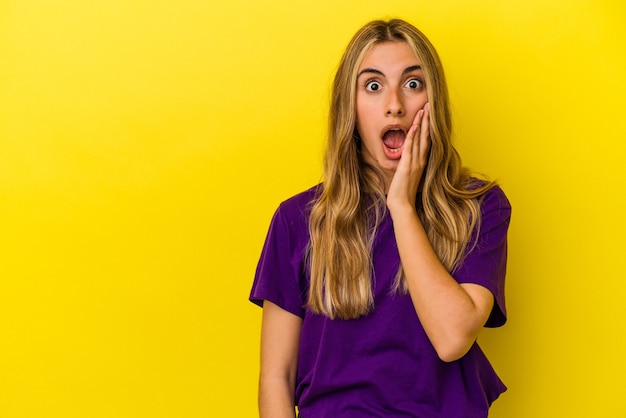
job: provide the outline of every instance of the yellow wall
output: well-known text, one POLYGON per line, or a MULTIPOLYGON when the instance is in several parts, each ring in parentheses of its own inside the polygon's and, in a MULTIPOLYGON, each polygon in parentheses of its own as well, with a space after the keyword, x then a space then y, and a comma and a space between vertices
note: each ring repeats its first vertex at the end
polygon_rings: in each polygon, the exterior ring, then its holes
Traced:
POLYGON ((626 314, 624 193, 625 189, 626 6, 622 0, 564 0, 312 1, 249 0, 160 2, 149 0, 5 0, 0 3, 0 417, 242 417, 255 415, 260 310, 246 301, 253 273, 271 214, 279 202, 319 180, 329 81, 347 40, 361 24, 375 17, 401 16, 420 26, 437 46, 446 65, 456 117, 458 146, 467 164, 500 180, 514 206, 508 282, 509 322, 503 329, 486 331, 480 340, 510 390, 493 407, 493 418, 626 417, 626 339, 623 331, 626 314))

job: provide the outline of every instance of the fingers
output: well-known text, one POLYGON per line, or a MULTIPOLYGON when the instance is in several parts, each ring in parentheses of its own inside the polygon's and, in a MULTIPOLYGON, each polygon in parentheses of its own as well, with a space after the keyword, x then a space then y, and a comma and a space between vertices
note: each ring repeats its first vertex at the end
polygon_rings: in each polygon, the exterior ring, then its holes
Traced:
POLYGON ((410 149, 410 157, 412 165, 419 167, 423 167, 426 163, 426 159, 430 145, 430 139, 429 135, 430 127, 430 106, 427 102, 423 109, 419 110, 416 115, 411 128, 407 134, 407 140, 411 141, 407 144, 405 144, 406 148, 410 149))
POLYGON ((420 133, 419 148, 418 152, 420 159, 421 164, 425 165, 427 158, 428 153, 430 146, 430 104, 426 103, 424 107, 424 112, 421 119, 420 133))
POLYGON ((406 136, 406 141, 404 147, 409 153, 410 157, 414 156, 416 151, 415 147, 419 140, 417 136, 420 130, 421 118, 423 114, 424 110, 419 110, 416 115, 412 124, 406 136))
POLYGON ((423 125, 424 109, 420 109, 417 113, 413 126, 414 128, 414 132, 412 136, 411 159, 413 165, 418 164, 419 162, 419 155, 421 136, 421 126, 423 125))
POLYGON ((388 199, 408 199, 409 202, 415 202, 415 198, 425 167, 430 144, 429 132, 430 128, 429 120, 430 116, 428 103, 424 107, 417 112, 411 126, 406 135, 401 157, 389 189, 388 195, 388 199))

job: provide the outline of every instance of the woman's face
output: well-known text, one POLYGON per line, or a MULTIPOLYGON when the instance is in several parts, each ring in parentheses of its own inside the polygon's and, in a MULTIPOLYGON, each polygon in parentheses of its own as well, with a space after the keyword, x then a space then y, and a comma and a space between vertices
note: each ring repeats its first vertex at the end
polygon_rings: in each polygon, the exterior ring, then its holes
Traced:
POLYGON ((382 169, 389 182, 393 176, 401 156, 405 137, 417 113, 428 101, 424 75, 419 61, 406 42, 384 42, 373 47, 365 56, 358 70, 356 101, 356 127, 362 142, 362 154, 365 161, 382 169))

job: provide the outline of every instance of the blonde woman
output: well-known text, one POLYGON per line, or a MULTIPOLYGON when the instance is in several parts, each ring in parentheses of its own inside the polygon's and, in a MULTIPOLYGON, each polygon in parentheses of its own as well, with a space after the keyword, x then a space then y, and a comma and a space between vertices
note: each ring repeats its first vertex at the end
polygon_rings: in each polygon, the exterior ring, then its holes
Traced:
POLYGON ((403 20, 372 21, 359 30, 348 45, 336 75, 333 88, 323 183, 283 202, 273 216, 249 299, 263 307, 259 407, 261 418, 294 417, 297 409, 303 418, 361 418, 382 417, 471 418, 486 417, 491 403, 506 389, 475 341, 483 326, 499 327, 505 323, 504 285, 510 205, 502 190, 494 183, 476 179, 464 168, 451 142, 450 107, 443 70, 435 49, 422 33, 403 20))

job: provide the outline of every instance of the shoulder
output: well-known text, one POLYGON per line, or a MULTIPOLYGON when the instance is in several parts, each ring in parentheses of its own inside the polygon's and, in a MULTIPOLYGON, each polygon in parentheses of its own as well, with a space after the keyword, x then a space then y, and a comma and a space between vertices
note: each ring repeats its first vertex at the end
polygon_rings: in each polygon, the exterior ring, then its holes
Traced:
POLYGON ((499 245, 505 242, 511 219, 511 206, 510 202, 500 185, 492 185, 489 189, 478 198, 480 209, 480 215, 476 228, 473 233, 473 239, 477 240, 480 247, 489 247, 492 245, 499 245))
POLYGON ((280 208, 291 209, 295 209, 304 207, 308 206, 315 200, 322 188, 322 184, 318 184, 287 199, 281 202, 280 208))
POLYGON ((272 224, 280 225, 279 228, 283 229, 286 234, 293 236, 299 236, 303 239, 308 239, 308 222, 312 206, 314 204, 321 186, 317 185, 309 189, 299 193, 281 202, 275 212, 273 219, 272 224))
POLYGON ((469 181, 465 189, 468 191, 477 191, 482 188, 488 187, 485 192, 478 196, 478 200, 483 214, 495 212, 500 212, 504 215, 510 216, 511 208, 510 202, 501 186, 497 184, 493 184, 489 188, 490 183, 484 180, 472 177, 469 181))
POLYGON ((495 185, 489 189, 480 199, 481 211, 483 215, 489 214, 492 216, 497 216, 506 219, 510 218, 511 212, 511 204, 502 188, 498 185, 495 185))

